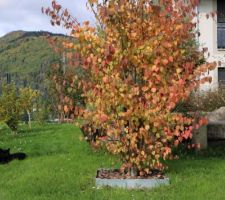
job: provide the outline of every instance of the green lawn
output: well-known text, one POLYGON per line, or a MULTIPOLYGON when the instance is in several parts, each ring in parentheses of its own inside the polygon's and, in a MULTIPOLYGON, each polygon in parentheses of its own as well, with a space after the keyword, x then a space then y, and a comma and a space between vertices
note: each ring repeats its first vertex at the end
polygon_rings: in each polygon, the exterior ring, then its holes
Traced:
POLYGON ((225 152, 220 152, 220 156, 193 156, 185 159, 168 162, 170 169, 167 174, 171 180, 170 186, 165 186, 151 190, 130 190, 103 188, 95 188, 95 179, 96 170, 101 167, 112 167, 117 160, 104 152, 93 152, 85 141, 80 141, 81 134, 78 128, 71 125, 50 125, 46 125, 41 127, 36 125, 31 132, 22 126, 22 132, 17 135, 11 135, 8 129, 4 127, 0 127, 0 148, 6 148, 10 147, 12 152, 22 151, 28 153, 28 158, 23 161, 14 161, 6 165, 0 165, 0 200, 45 200, 49 199, 54 200, 125 200, 147 200, 156 199, 154 200, 166 199, 176 200, 189 199, 193 200, 206 199, 221 200, 225 199, 225 152))

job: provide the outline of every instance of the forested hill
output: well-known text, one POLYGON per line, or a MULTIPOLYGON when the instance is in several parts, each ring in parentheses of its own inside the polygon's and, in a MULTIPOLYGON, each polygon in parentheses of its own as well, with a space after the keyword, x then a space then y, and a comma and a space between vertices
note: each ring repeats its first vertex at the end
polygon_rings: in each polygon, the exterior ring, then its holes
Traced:
POLYGON ((42 31, 36 32, 15 31, 11 32, 0 38, 0 79, 6 79, 7 77, 15 82, 20 85, 24 83, 30 85, 36 85, 40 81, 34 79, 40 79, 46 71, 49 67, 51 63, 58 59, 60 59, 51 48, 46 39, 47 34, 51 37, 65 37, 65 35, 59 34, 55 34, 47 32, 42 31))

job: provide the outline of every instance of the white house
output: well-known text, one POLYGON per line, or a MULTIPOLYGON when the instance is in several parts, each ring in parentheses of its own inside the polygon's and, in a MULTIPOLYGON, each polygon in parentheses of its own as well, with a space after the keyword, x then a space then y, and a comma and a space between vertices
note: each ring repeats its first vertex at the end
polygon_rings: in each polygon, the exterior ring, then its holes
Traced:
POLYGON ((198 8, 198 19, 199 21, 198 28, 200 32, 199 42, 202 47, 204 47, 208 48, 209 56, 208 61, 221 61, 221 66, 217 66, 216 70, 211 71, 208 73, 212 78, 212 83, 210 84, 206 84, 202 86, 202 89, 213 89, 217 88, 220 84, 224 83, 225 85, 225 0, 200 0, 200 4, 198 8), (217 12, 217 14, 214 19, 211 17, 207 18, 206 15, 212 13, 213 12, 217 12))

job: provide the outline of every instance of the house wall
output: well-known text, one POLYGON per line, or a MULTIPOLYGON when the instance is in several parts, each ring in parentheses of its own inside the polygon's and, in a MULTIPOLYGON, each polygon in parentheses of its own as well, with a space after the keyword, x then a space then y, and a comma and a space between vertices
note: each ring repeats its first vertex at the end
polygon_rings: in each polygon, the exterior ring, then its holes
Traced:
MULTIPOLYGON (((209 58, 206 54, 207 59, 209 62, 214 61, 221 61, 222 63, 221 67, 225 67, 225 51, 217 49, 217 24, 216 17, 214 18, 211 17, 207 19, 206 15, 211 13, 217 11, 217 1, 215 0, 201 0, 200 3, 198 10, 199 15, 198 16, 199 22, 198 26, 200 33, 199 41, 200 47, 201 48, 205 47, 208 48, 209 58)), ((214 89, 218 87, 218 66, 216 69, 207 73, 206 75, 210 75, 212 78, 212 82, 211 84, 207 83, 201 86, 201 89, 205 90, 210 89, 214 89)))
MULTIPOLYGON (((198 16, 199 23, 198 26, 200 32, 200 36, 198 40, 199 44, 200 44, 200 48, 204 48, 204 47, 208 48, 209 58, 207 54, 206 56, 209 62, 210 61, 211 61, 216 53, 217 49, 216 36, 216 21, 210 17, 210 18, 207 19, 206 15, 216 9, 216 1, 214 0, 201 0, 200 3, 198 10, 199 15, 198 16)), ((201 85, 201 89, 206 90, 206 89, 215 88, 217 87, 218 79, 218 70, 216 69, 206 74, 207 75, 209 74, 212 78, 212 82, 211 84, 207 83, 203 85, 201 85)))

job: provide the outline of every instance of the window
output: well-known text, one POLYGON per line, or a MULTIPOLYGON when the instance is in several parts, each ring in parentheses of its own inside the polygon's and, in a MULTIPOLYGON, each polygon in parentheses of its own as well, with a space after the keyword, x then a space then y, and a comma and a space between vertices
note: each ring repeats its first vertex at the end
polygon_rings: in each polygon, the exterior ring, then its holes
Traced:
POLYGON ((225 68, 221 68, 223 67, 219 68, 218 69, 218 81, 220 86, 224 86, 225 82, 225 68))
POLYGON ((223 0, 217 0, 217 45, 219 49, 223 48, 224 50, 225 46, 225 1, 223 0))

